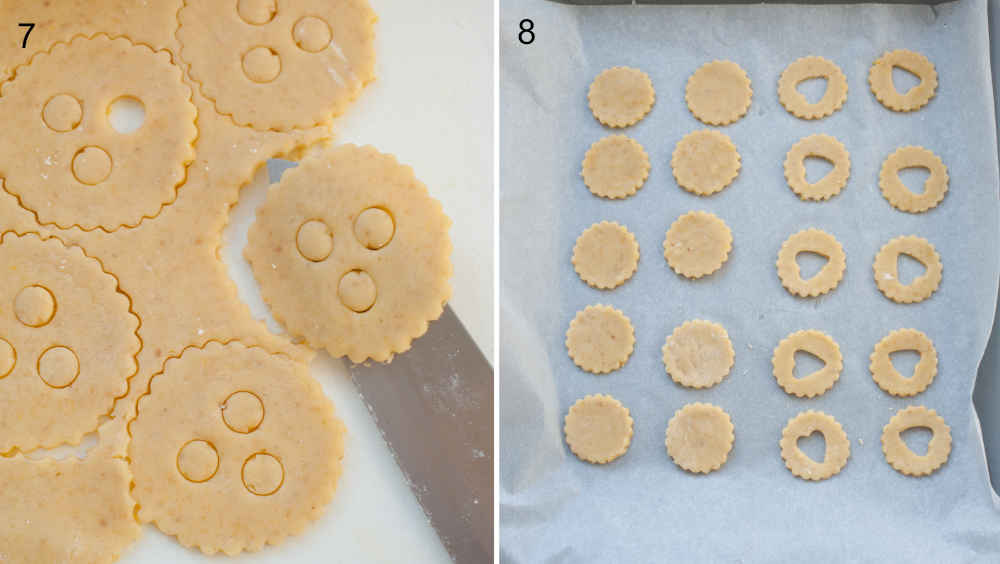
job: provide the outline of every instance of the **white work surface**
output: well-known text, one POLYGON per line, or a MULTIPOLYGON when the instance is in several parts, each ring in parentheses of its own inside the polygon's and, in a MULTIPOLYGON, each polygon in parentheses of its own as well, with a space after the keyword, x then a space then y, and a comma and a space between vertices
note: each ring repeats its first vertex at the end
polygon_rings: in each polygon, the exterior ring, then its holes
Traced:
MULTIPOLYGON (((493 196, 492 185, 493 98, 492 1, 438 0, 430 4, 405 0, 369 0, 380 18, 376 26, 377 79, 334 125, 337 143, 370 144, 410 165, 452 219, 453 296, 449 302, 488 359, 493 359, 493 196)), ((343 471, 335 497, 323 517, 302 535, 288 539, 281 545, 226 560, 233 562, 378 562, 441 563, 450 559, 416 501, 342 363, 321 352, 312 365, 312 374, 319 380, 348 429, 343 471)), ((243 189, 225 233, 222 257, 251 311, 275 332, 282 331, 269 314, 242 254, 247 230, 268 186, 264 169, 251 184, 243 189)), ((207 557, 195 549, 187 549, 152 526, 145 526, 139 540, 120 559, 121 564, 154 563, 220 562, 219 557, 207 557)))

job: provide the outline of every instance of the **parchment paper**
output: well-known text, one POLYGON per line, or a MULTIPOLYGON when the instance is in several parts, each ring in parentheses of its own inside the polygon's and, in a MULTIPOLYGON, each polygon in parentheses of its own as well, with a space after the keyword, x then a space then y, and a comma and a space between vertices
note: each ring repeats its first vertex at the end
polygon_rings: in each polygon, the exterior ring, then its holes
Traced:
POLYGON ((990 486, 971 391, 992 321, 998 285, 998 173, 985 1, 979 0, 937 6, 888 6, 570 7, 537 0, 504 0, 501 5, 501 266, 500 526, 502 562, 1000 562, 1000 511, 990 486), (691 116, 683 101, 684 82, 698 66, 715 58, 737 61, 750 75, 755 93, 749 115, 724 129, 742 154, 743 170, 731 186, 709 199, 696 197, 677 187, 668 164, 675 144, 685 133, 705 127, 691 116), (620 202, 592 197, 578 175, 586 148, 609 132, 591 116, 586 100, 587 86, 603 68, 632 65, 648 72, 658 93, 655 107, 641 123, 623 131, 646 147, 652 162, 651 176, 637 195, 620 202), (731 375, 716 388, 696 392, 674 384, 665 373, 659 349, 673 328, 691 318, 708 318, 726 326, 737 354, 731 375), (720 404, 733 418, 737 437, 727 465, 709 476, 688 475, 669 460, 664 445, 665 426, 675 410, 695 400, 720 404), (632 410, 636 432, 628 454, 607 466, 595 466, 577 460, 564 445, 561 421, 570 404, 589 393, 610 393, 632 410), (936 409, 952 427, 953 450, 948 464, 929 478, 906 478, 884 462, 880 430, 899 408, 918 403, 936 409), (840 475, 818 484, 791 476, 780 457, 778 441, 788 418, 809 408, 835 415, 851 438, 852 457, 840 475), (602 377, 576 369, 564 350, 564 333, 575 312, 594 302, 615 305, 631 318, 638 337, 634 354, 623 369, 602 377), (846 249, 848 270, 836 291, 818 299, 797 299, 781 288, 774 265, 779 246, 791 233, 814 226, 834 234, 846 249), (837 386, 817 399, 786 396, 771 376, 771 351, 786 334, 812 327, 832 334, 844 353, 844 368, 837 386), (887 240, 907 233, 929 238, 942 256, 945 277, 936 295, 920 304, 902 305, 889 301, 876 289, 871 268, 874 255, 887 240), (881 162, 897 147, 910 144, 930 147, 949 166, 950 190, 942 204, 924 215, 896 211, 882 197, 876 182, 881 162), (876 387, 867 369, 872 348, 891 329, 915 327, 932 337, 940 357, 939 375, 927 391, 912 399, 893 398, 876 387), (698 282, 684 280, 669 269, 661 253, 665 231, 677 216, 697 208, 722 216, 734 232, 734 249, 722 270, 698 282), (636 234, 641 252, 639 271, 626 285, 612 291, 593 290, 578 279, 569 260, 574 240, 590 224, 604 219, 620 221, 636 234), (842 194, 825 203, 801 202, 785 184, 782 165, 786 151, 801 137, 820 132, 836 136, 851 151, 851 179, 842 194), (835 60, 847 76, 850 91, 844 108, 822 121, 799 121, 777 102, 776 80, 788 62, 813 53, 835 60), (900 47, 922 52, 936 64, 940 84, 935 100, 917 113, 898 114, 881 107, 867 88, 867 67, 885 51, 900 47), (532 18, 537 39, 527 47, 516 41, 520 19, 532 18))

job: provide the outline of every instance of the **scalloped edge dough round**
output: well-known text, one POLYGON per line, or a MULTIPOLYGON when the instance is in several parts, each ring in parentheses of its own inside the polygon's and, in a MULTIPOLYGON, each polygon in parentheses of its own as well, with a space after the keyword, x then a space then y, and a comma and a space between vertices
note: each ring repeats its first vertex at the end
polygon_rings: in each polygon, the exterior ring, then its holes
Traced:
POLYGON ((728 334, 722 325, 705 320, 695 319, 676 327, 661 349, 663 362, 667 373, 677 383, 689 388, 701 389, 713 387, 723 381, 733 367, 735 354, 728 334))
POLYGON ((711 125, 726 125, 737 121, 746 114, 751 104, 753 91, 750 80, 745 71, 736 63, 726 60, 716 60, 700 66, 688 79, 685 90, 685 100, 692 115, 704 123, 711 125))
POLYGON ((727 135, 715 130, 704 129, 689 133, 678 141, 672 154, 671 164, 673 175, 679 186, 691 193, 702 196, 707 196, 719 192, 731 184, 739 174, 741 167, 741 157, 736 147, 727 135))
POLYGON ((933 381, 937 373, 938 361, 937 353, 932 341, 927 335, 917 329, 899 329, 891 332, 876 344, 870 356, 870 370, 874 381, 885 392, 898 397, 909 397, 923 392, 933 381), (907 350, 915 351, 921 356, 915 368, 912 376, 908 378, 901 375, 895 368, 891 360, 892 353, 907 350))
POLYGON ((776 263, 777 272, 783 286, 792 294, 802 297, 815 297, 835 289, 841 280, 846 267, 846 256, 840 243, 831 235, 819 229, 811 228, 792 234, 781 246, 776 263), (796 257, 800 252, 811 252, 824 256, 828 259, 820 271, 808 280, 802 280, 796 257))
POLYGON ((635 340, 633 327, 630 320, 621 311, 610 306, 598 304, 589 306, 578 312, 570 324, 566 334, 565 344, 570 357, 576 365, 585 371, 597 374, 609 373, 624 366, 633 352, 635 340))
POLYGON ((931 474, 947 462, 951 451, 952 438, 950 428, 936 412, 923 406, 909 406, 897 412, 883 428, 882 439, 882 450, 887 462, 897 471, 907 476, 922 476, 931 474), (918 455, 910 450, 901 436, 902 431, 917 427, 928 427, 933 433, 925 455, 918 455))
POLYGON ((873 263, 874 278, 879 289, 886 297, 898 303, 917 303, 929 298, 937 289, 942 279, 943 267, 940 258, 933 245, 927 240, 917 236, 900 236, 889 241, 878 252, 873 263), (900 284, 898 277, 898 254, 907 254, 923 264, 926 270, 908 285, 900 284))
POLYGON ((810 398, 821 395, 831 389, 838 380, 843 367, 843 358, 839 346, 833 338, 820 331, 811 329, 794 332, 781 341, 775 349, 772 358, 773 374, 778 384, 786 393, 800 397, 810 398), (795 353, 800 350, 814 355, 825 363, 824 367, 800 378, 795 378, 794 372, 795 364, 795 353))
POLYGON ((614 222, 603 221, 586 228, 576 241, 571 261, 579 277, 590 286, 601 289, 613 289, 630 279, 637 269, 639 258, 639 247, 634 235, 624 226, 614 222))
POLYGON ((625 127, 635 124, 648 114, 655 102, 655 91, 651 81, 646 73, 638 69, 629 67, 612 67, 601 72, 595 78, 588 89, 588 104, 595 118, 604 125, 617 128, 625 127))
POLYGON ((664 242, 664 256, 670 267, 678 274, 694 280, 718 271, 727 260, 732 247, 733 239, 730 229, 723 220, 711 213, 700 211, 693 211, 682 215, 672 223, 666 234, 664 242))
POLYGON ((577 400, 569 409, 564 419, 564 432, 566 442, 572 452, 581 460, 595 464, 606 464, 625 454, 629 448, 633 434, 633 420, 628 409, 618 400, 609 395, 593 394, 577 400))
POLYGON ((920 53, 907 50, 893 50, 885 53, 874 61, 869 71, 868 81, 872 92, 881 104, 888 109, 898 112, 908 112, 918 110, 927 104, 935 95, 938 83, 936 70, 932 62, 920 53), (920 83, 913 87, 904 95, 897 91, 892 80, 892 69, 897 66, 915 75, 920 79, 920 83))
POLYGON ((898 210, 910 213, 920 213, 936 207, 944 198, 948 190, 949 178, 947 168, 939 157, 928 149, 917 146, 905 146, 898 149, 886 158, 881 168, 879 176, 879 186, 885 199, 898 210), (925 184, 923 193, 917 194, 909 190, 899 177, 899 172, 903 169, 912 167, 925 168, 930 172, 925 184))
POLYGON ((587 188, 595 195, 610 199, 622 199, 635 194, 643 185, 649 174, 650 164, 648 155, 643 147, 636 141, 624 135, 616 134, 605 137, 590 146, 582 163, 581 175, 587 188))
POLYGON ((801 139, 792 146, 787 153, 784 163, 784 176, 790 188, 803 200, 824 201, 838 194, 846 185, 850 175, 851 162, 849 153, 843 144, 833 136, 822 134, 814 134, 801 139), (805 159, 809 157, 822 158, 832 163, 834 168, 815 183, 809 183, 806 178, 805 159))
POLYGON ((816 56, 807 56, 795 60, 786 67, 779 78, 778 85, 779 101, 787 111, 798 118, 810 120, 822 118, 832 114, 841 108, 847 99, 848 87, 846 78, 839 66, 824 57, 816 56), (797 89, 798 83, 815 78, 826 78, 826 88, 823 96, 817 103, 810 103, 797 89))
POLYGON ((808 410, 800 413, 789 420, 783 431, 780 441, 781 454, 786 466, 792 474, 805 480, 818 481, 827 479, 839 473, 845 466, 850 456, 850 443, 842 426, 834 417, 819 411, 808 410), (800 450, 796 442, 801 438, 807 437, 817 430, 823 435, 825 442, 825 453, 822 462, 817 462, 800 450))
POLYGON ((689 472, 707 474, 719 469, 725 464, 734 442, 734 428, 730 416, 721 408, 711 404, 699 402, 688 404, 676 411, 667 426, 665 442, 668 454, 677 466, 689 472))

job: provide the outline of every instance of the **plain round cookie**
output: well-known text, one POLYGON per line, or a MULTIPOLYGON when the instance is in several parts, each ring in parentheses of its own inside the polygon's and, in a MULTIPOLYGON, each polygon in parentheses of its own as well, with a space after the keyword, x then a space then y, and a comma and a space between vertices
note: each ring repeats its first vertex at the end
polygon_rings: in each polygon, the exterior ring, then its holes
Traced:
POLYGON ((633 327, 629 319, 621 311, 609 306, 599 304, 589 306, 578 312, 567 329, 565 343, 569 355, 575 364, 585 371, 597 374, 607 373, 621 368, 627 361, 633 351, 635 340, 633 327))
POLYGON ((935 67, 923 54, 907 50, 897 50, 887 52, 873 62, 868 79, 871 91, 882 105, 891 110, 899 112, 915 111, 928 103, 934 97, 938 83, 935 67), (905 94, 900 94, 893 84, 892 75, 892 67, 899 67, 917 76, 921 81, 905 94))
POLYGON ((915 236, 901 236, 888 241, 878 252, 873 263, 873 270, 876 283, 880 291, 888 298, 898 303, 916 303, 929 298, 938 287, 942 279, 943 268, 940 258, 933 245, 925 239, 915 236), (905 254, 919 261, 925 268, 925 272, 905 286, 899 281, 898 266, 898 258, 900 254, 905 254))
POLYGON ((592 193, 598 196, 613 199, 625 198, 634 194, 641 188, 648 176, 650 169, 649 158, 643 147, 637 142, 623 135, 610 135, 596 142, 589 148, 582 163, 581 175, 585 184, 592 193))
POLYGON ((898 397, 907 397, 921 393, 931 384, 937 373, 938 357, 932 341, 921 331, 914 329, 900 329, 891 332, 876 345, 870 356, 870 370, 874 381, 885 392, 898 397), (897 371, 892 363, 891 354, 906 350, 912 350, 918 353, 920 358, 911 377, 904 377, 897 371))
POLYGON ((777 272, 782 284, 790 293, 803 297, 814 297, 828 292, 837 287, 846 268, 846 256, 840 243, 831 235, 821 230, 812 228, 792 234, 781 246, 776 263, 777 272), (811 252, 827 257, 827 262, 819 272, 807 280, 803 280, 796 258, 801 252, 811 252))
POLYGON ((280 182, 271 187, 248 232, 248 242, 244 252, 274 317, 293 335, 302 337, 314 348, 325 348, 334 358, 346 356, 356 363, 369 359, 383 362, 410 348, 412 341, 425 333, 429 322, 439 317, 450 294, 451 261, 450 220, 410 168, 369 146, 342 145, 324 150, 284 173, 280 182))
POLYGON ((806 137, 795 143, 787 153, 784 163, 784 174, 789 187, 803 200, 823 201, 837 195, 846 186, 850 173, 851 164, 848 151, 835 137, 823 134, 815 134, 806 137), (834 168, 823 177, 814 183, 808 183, 806 176, 805 160, 810 157, 821 158, 831 163, 834 168))
POLYGON ((708 212, 693 211, 680 216, 668 229, 664 243, 664 256, 670 266, 675 272, 688 278, 696 279, 712 273, 720 269, 727 259, 732 246, 733 238, 730 230, 723 220, 708 212))
POLYGON ((687 191, 700 196, 707 196, 723 190, 737 177, 741 168, 741 158, 735 146, 727 135, 718 131, 706 129, 692 132, 684 136, 676 145, 672 155, 671 163, 673 174, 678 184, 687 191))
POLYGON ((843 359, 839 346, 833 338, 826 334, 817 330, 806 330, 793 333, 782 340, 774 350, 772 358, 773 374, 778 384, 790 395, 809 398, 824 394, 836 383, 843 368, 843 359), (825 363, 822 369, 795 379, 795 353, 799 351, 805 351, 815 356, 825 363))
POLYGON ((722 325, 704 320, 687 321, 674 329, 662 348, 662 357, 666 371, 675 382, 686 387, 698 389, 711 387, 720 383, 729 373, 733 365, 735 354, 727 332, 722 325))
POLYGON ((639 259, 639 248, 634 235, 623 226, 615 222, 602 221, 589 227, 578 237, 573 250, 572 261, 575 270, 582 280, 591 286, 602 289, 612 289, 624 283, 635 273, 639 259))
POLYGON ((564 433, 567 444, 572 452, 581 460, 597 464, 606 464, 625 454, 629 447, 633 433, 633 420, 627 408, 617 400, 609 395, 596 394, 586 396, 576 401, 570 408, 564 420, 564 433))
POLYGON ((670 420, 666 432, 666 447, 669 455, 676 465, 689 472, 706 474, 719 469, 725 463, 732 448, 734 440, 734 427, 728 414, 723 410, 715 405, 703 403, 691 403, 678 410, 670 420))
POLYGON ((130 441, 128 451, 134 486, 131 493, 138 505, 137 519, 144 523, 154 522, 163 533, 176 536, 180 543, 211 555, 219 550, 229 555, 279 544, 288 536, 301 533, 308 524, 318 519, 332 498, 341 470, 345 430, 318 383, 309 375, 309 365, 236 342, 211 342, 203 348, 189 348, 166 362, 162 372, 152 377, 148 393, 139 399, 136 417, 129 424, 130 441))
POLYGON ((895 208, 908 213, 920 213, 936 207, 943 199, 948 190, 949 178, 947 168, 938 156, 928 149, 916 146, 905 146, 895 150, 884 162, 879 173, 879 186, 884 197, 895 208), (903 169, 913 167, 924 168, 930 173, 924 184, 924 191, 920 194, 913 193, 900 179, 899 172, 903 169))
POLYGON ((929 475, 946 463, 950 455, 952 439, 949 426, 945 422, 934 410, 921 406, 910 406, 897 412, 882 430, 882 449, 887 462, 896 470, 904 475, 915 476, 929 475), (901 433, 910 428, 925 427, 931 429, 932 435, 925 455, 918 455, 911 450, 902 439, 901 433))
POLYGON ((840 109, 846 100, 848 92, 847 80, 841 69, 834 62, 819 56, 809 56, 795 60, 786 67, 779 78, 778 91, 779 101, 788 112, 802 119, 812 120, 828 116, 840 109), (811 104, 796 87, 803 81, 817 78, 825 78, 826 88, 821 99, 811 104))
POLYGON ((850 456, 850 442, 840 423, 833 417, 821 412, 809 410, 801 413, 789 420, 783 431, 780 441, 781 455, 787 468, 796 476, 805 480, 818 481, 827 479, 839 473, 846 464, 850 456), (797 441, 818 431, 823 435, 825 443, 825 451, 823 460, 818 462, 814 460, 799 449, 797 441))
POLYGON ((685 91, 685 100, 690 111, 699 120, 710 125, 726 125, 736 121, 745 115, 750 106, 753 93, 750 80, 745 71, 735 62, 717 60, 702 65, 688 79, 685 91))
POLYGON ((588 91, 589 106, 595 118, 604 125, 617 128, 630 126, 641 120, 651 109, 655 101, 655 91, 647 74, 638 69, 627 67, 614 67, 602 71, 591 84, 588 91))

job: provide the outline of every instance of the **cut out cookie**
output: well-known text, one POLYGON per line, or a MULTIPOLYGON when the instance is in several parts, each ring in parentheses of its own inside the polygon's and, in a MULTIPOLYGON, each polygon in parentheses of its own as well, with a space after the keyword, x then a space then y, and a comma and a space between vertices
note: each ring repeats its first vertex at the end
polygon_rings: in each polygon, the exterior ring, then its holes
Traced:
POLYGON ((570 408, 565 418, 564 429, 567 444, 572 452, 583 461, 599 464, 608 463, 625 454, 629 447, 633 433, 633 420, 627 408, 614 398, 608 395, 597 394, 587 396, 576 401, 570 408))
POLYGON ((117 279, 105 272, 98 261, 84 254, 80 247, 67 247, 55 238, 43 239, 33 234, 20 236, 8 231, 0 241, 0 263, 6 266, 0 284, 0 330, 0 395, 5 399, 0 414, 0 454, 16 448, 25 452, 38 447, 50 448, 65 443, 78 444, 83 435, 96 429, 100 418, 111 411, 115 399, 126 394, 129 378, 137 371, 136 356, 142 346, 136 332, 140 321, 130 310, 130 299, 118 289, 117 279))
POLYGON ((741 168, 741 158, 735 146, 727 135, 713 130, 701 130, 687 134, 678 142, 672 155, 671 163, 674 177, 681 187, 694 194, 704 196, 716 193, 727 187, 737 176, 741 168))
POLYGON ((664 243, 664 255, 669 265, 675 272, 688 278, 696 279, 719 270, 727 259, 732 246, 733 238, 730 230, 723 220, 708 212, 693 211, 680 216, 668 229, 664 243))
POLYGON ((837 64, 820 56, 809 56, 798 59, 787 66, 780 76, 778 83, 778 94, 780 102, 788 112, 802 119, 817 119, 830 115, 841 108, 847 98, 848 86, 845 76, 837 64), (825 78, 826 88, 822 98, 815 103, 811 103, 796 88, 802 81, 817 78, 825 78))
POLYGON ((735 62, 717 60, 703 65, 692 74, 686 84, 685 99, 689 109, 696 118, 709 125, 726 125, 736 121, 745 115, 751 105, 752 93, 751 82, 745 71, 735 62))
POLYGON ((146 218, 153 217, 176 198, 178 187, 184 182, 187 165, 194 159, 193 144, 197 134, 190 88, 182 82, 182 73, 165 50, 156 52, 123 38, 112 39, 100 34, 92 39, 77 37, 69 43, 57 43, 48 51, 37 55, 0 89, 0 115, 8 128, 19 133, 0 138, 0 176, 5 177, 4 188, 37 216, 39 222, 67 229, 74 225, 86 230, 134 227, 146 218), (117 132, 108 121, 108 106, 125 95, 139 99, 145 107, 145 120, 138 130, 125 134, 117 132))
POLYGON ((132 494, 139 506, 137 517, 143 523, 154 522, 161 531, 174 536, 186 547, 196 546, 208 555, 220 551, 230 555, 281 543, 288 535, 301 533, 308 524, 318 518, 332 497, 340 473, 345 431, 318 383, 309 374, 308 365, 235 342, 224 345, 214 341, 202 349, 189 348, 180 356, 168 360, 161 373, 152 378, 148 392, 138 400, 138 416, 128 424, 132 439, 128 450, 134 485, 132 494))
POLYGON ((928 298, 935 292, 941 282, 943 269, 940 257, 931 243, 925 239, 915 236, 902 236, 891 240, 882 247, 876 256, 873 265, 874 276, 877 286, 886 297, 898 303, 916 303, 928 298), (905 254, 922 263, 926 271, 906 286, 899 281, 898 268, 898 259, 900 254, 905 254))
POLYGON ((850 173, 850 159, 848 151, 835 137, 822 134, 815 134, 804 138, 794 144, 787 154, 784 163, 784 174, 790 188, 803 200, 825 200, 839 193, 847 183, 850 173), (834 168, 816 183, 809 183, 806 178, 805 158, 818 157, 826 160, 832 164, 834 168))
POLYGON ((663 361, 667 372, 675 382, 684 386, 698 389, 711 387, 717 385, 729 374, 734 362, 734 351, 728 335, 724 327, 716 323, 702 320, 694 320, 683 323, 672 332, 662 349, 663 361))
POLYGON ((840 423, 833 417, 821 412, 809 410, 801 413, 789 420, 783 431, 780 442, 781 454, 787 468, 795 475, 805 480, 819 481, 827 479, 839 473, 847 463, 850 455, 850 442, 840 423), (807 437, 817 431, 823 435, 825 442, 825 453, 822 461, 817 462, 800 450, 796 442, 801 438, 807 437))
POLYGON ((348 356, 353 363, 370 359, 382 362, 410 348, 412 341, 425 333, 429 322, 438 319, 451 292, 448 280, 451 276, 449 219, 410 168, 368 146, 342 145, 309 157, 296 168, 286 171, 279 183, 271 187, 249 230, 245 255, 275 318, 293 335, 301 335, 311 346, 325 348, 334 357, 348 356), (303 229, 317 221, 325 224, 325 229, 303 229), (319 261, 329 245, 332 251, 319 261))
POLYGON ((923 147, 907 146, 898 149, 888 157, 882 166, 879 177, 879 185, 883 195, 893 207, 905 212, 920 213, 935 207, 942 201, 948 189, 949 178, 946 167, 938 156, 923 147), (918 195, 909 190, 899 177, 901 169, 916 167, 927 169, 930 174, 924 184, 924 192, 918 195))
POLYGON ((591 84, 588 93, 589 106, 595 118, 603 124, 610 127, 627 127, 640 121, 651 109, 655 101, 655 91, 647 74, 638 69, 627 67, 614 67, 605 70, 598 75, 591 84))
POLYGON ((569 355, 575 364, 585 371, 597 374, 607 373, 621 368, 627 361, 633 350, 635 341, 633 328, 629 319, 621 311, 609 306, 599 304, 588 306, 579 312, 571 322, 566 334, 565 342, 569 355))
POLYGON ((951 437, 950 428, 936 412, 923 406, 910 406, 897 412, 883 429, 882 438, 883 452, 888 463, 900 473, 911 476, 922 476, 931 474, 947 462, 951 451, 951 437), (925 455, 918 455, 911 450, 902 439, 901 432, 916 427, 925 427, 931 429, 932 435, 925 455))
POLYGON ((572 262, 577 273, 584 282, 596 288, 605 289, 615 288, 629 279, 636 271, 639 258, 639 248, 634 235, 623 226, 615 222, 602 221, 586 229, 577 240, 573 251, 572 262))
POLYGON ((648 155, 639 143, 623 135, 611 135, 594 143, 587 152, 583 161, 581 174, 588 189, 595 195, 611 199, 625 198, 634 194, 644 183, 649 174, 650 166, 648 155))
POLYGON ((932 342, 924 333, 914 329, 899 329, 892 332, 876 344, 870 358, 870 368, 874 381, 886 392, 895 396, 906 397, 921 393, 930 385, 937 373, 938 357, 932 342), (911 377, 904 377, 893 366, 890 354, 905 350, 913 350, 920 354, 920 358, 911 377))
POLYGON ((666 433, 666 446, 668 453, 674 462, 683 469, 693 473, 709 473, 719 469, 725 463, 732 448, 734 440, 734 427, 728 414, 717 406, 704 403, 691 403, 676 412, 669 422, 666 433))
POLYGON ((803 297, 814 297, 831 291, 838 285, 846 268, 846 257, 840 244, 832 235, 817 229, 808 229, 793 234, 783 243, 776 262, 777 272, 782 284, 790 293, 803 297), (811 252, 827 257, 827 262, 819 272, 807 280, 803 280, 796 258, 801 252, 811 252))
POLYGON ((838 345, 831 337, 817 330, 806 330, 793 333, 783 339, 775 349, 772 358, 773 374, 778 384, 790 395, 809 398, 821 395, 833 387, 838 379, 843 367, 842 355, 838 345), (817 371, 797 379, 794 374, 795 364, 795 356, 796 351, 805 351, 815 356, 824 362, 824 367, 817 371))
POLYGON ((882 105, 891 110, 899 112, 907 112, 919 109, 925 105, 934 97, 938 83, 936 70, 933 64, 922 54, 906 50, 895 50, 884 54, 874 62, 870 70, 868 79, 871 90, 882 105), (899 93, 892 81, 892 67, 898 67, 916 75, 921 82, 904 94, 899 93))

